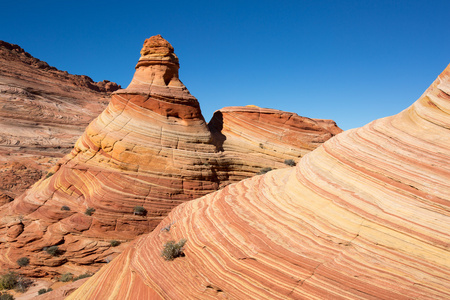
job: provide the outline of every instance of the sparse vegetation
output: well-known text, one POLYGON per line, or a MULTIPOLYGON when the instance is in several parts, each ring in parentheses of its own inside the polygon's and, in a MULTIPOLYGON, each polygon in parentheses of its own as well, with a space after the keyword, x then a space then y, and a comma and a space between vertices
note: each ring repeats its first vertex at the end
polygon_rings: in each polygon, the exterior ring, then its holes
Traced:
POLYGON ((265 167, 261 169, 257 174, 258 175, 266 174, 268 172, 272 170, 272 168, 270 167, 265 167))
POLYGON ((287 165, 292 167, 297 165, 296 164, 294 160, 292 159, 287 159, 283 162, 287 165))
MULTIPOLYGON (((24 277, 19 275, 14 272, 11 271, 1 276, 0 277, 0 290, 11 290, 13 289, 17 291, 22 293, 25 292, 32 283, 32 281, 24 277)), ((6 294, 4 293, 3 292, 2 296, 6 294)), ((0 300, 2 299, 0 296, 0 300)), ((10 298, 6 298, 4 299, 8 299, 10 298)))
POLYGON ((73 281, 75 281, 86 278, 93 276, 93 274, 91 273, 86 273, 82 274, 78 276, 73 278, 73 281))
POLYGON ((14 300, 15 298, 10 294, 6 292, 0 292, 0 300, 14 300))
POLYGON ((45 179, 46 179, 52 176, 53 174, 54 176, 54 172, 48 172, 46 175, 45 179))
POLYGON ((14 288, 17 292, 23 293, 32 285, 33 281, 22 276, 18 276, 17 282, 14 288))
POLYGON ((40 289, 38 292, 38 295, 44 294, 48 292, 52 291, 52 288, 47 288, 49 289, 42 288, 44 289, 40 289))
POLYGON ((9 290, 14 289, 16 285, 18 282, 19 276, 14 272, 11 271, 1 276, 0 277, 0 290, 9 290))
POLYGON ((66 211, 70 211, 70 207, 69 207, 65 205, 61 207, 61 210, 66 211))
POLYGON ((259 146, 262 150, 264 147, 263 143, 259 143, 259 146))
POLYGON ((95 211, 95 209, 93 208, 88 207, 85 212, 85 215, 92 216, 92 215, 95 211))
POLYGON ((59 281, 63 282, 67 282, 72 280, 73 278, 73 274, 69 272, 68 273, 62 274, 59 279, 59 281))
POLYGON ((142 216, 146 215, 147 211, 144 207, 140 206, 135 206, 134 209, 134 215, 142 215, 142 216))
POLYGON ((25 267, 25 266, 29 265, 29 263, 30 261, 28 257, 22 257, 17 260, 17 264, 21 267, 25 267))
POLYGON ((114 247, 118 246, 122 243, 119 241, 115 240, 111 240, 110 243, 111 246, 114 247))
POLYGON ((60 252, 59 248, 57 247, 59 246, 49 246, 51 247, 47 247, 43 249, 49 254, 53 256, 57 256, 60 252))
POLYGON ((171 261, 178 257, 184 256, 183 249, 184 251, 184 246, 187 241, 186 239, 182 239, 177 243, 174 241, 170 241, 165 244, 161 254, 164 259, 168 261, 171 261))

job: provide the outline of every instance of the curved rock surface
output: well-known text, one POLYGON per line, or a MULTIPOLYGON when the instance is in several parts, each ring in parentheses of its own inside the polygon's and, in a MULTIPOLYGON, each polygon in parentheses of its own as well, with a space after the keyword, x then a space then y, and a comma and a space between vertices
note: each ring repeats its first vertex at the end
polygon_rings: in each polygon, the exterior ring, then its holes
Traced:
POLYGON ((213 136, 213 141, 217 148, 222 151, 222 165, 227 166, 228 182, 235 182, 250 177, 264 168, 281 168, 286 166, 285 161, 291 160, 291 164, 295 163, 301 157, 329 139, 342 131, 333 120, 322 120, 306 118, 294 113, 248 105, 250 106, 228 107, 216 111, 208 125, 213 136))
POLYGON ((312 152, 304 156, 296 168, 282 169, 245 180, 199 199, 182 204, 171 212, 153 232, 138 239, 111 263, 103 268, 67 299, 308 299, 450 299, 450 65, 423 95, 410 107, 397 115, 377 120, 361 128, 347 131, 329 140, 312 152), (178 241, 187 238, 183 256, 166 262, 161 256, 163 245, 170 240, 178 241), (163 229, 171 223, 170 232, 163 229))
POLYGON ((249 135, 240 141, 235 136, 230 144, 225 136, 222 148, 218 147, 217 135, 221 138, 236 126, 223 123, 224 132, 215 127, 215 134, 211 132, 201 113, 199 104, 178 78, 179 63, 171 45, 159 35, 146 40, 131 83, 126 89, 114 92, 108 106, 87 128, 69 155, 65 156, 46 176, 13 202, 2 207, 0 214, 0 264, 13 268, 17 259, 26 256, 30 258, 30 266, 17 270, 25 274, 35 276, 71 272, 76 275, 93 270, 116 255, 125 245, 115 248, 109 242, 114 239, 126 242, 141 234, 150 232, 177 205, 212 192, 227 184, 252 176, 264 167, 286 167, 284 160, 297 158, 340 130, 335 124, 331 129, 317 125, 321 122, 288 113, 264 109, 228 109, 231 115, 259 116, 257 122, 267 122, 255 136, 262 136, 267 145, 271 137, 278 139, 263 151, 257 146, 261 138, 255 138, 255 144, 260 153, 249 154, 249 135), (58 246, 58 255, 53 256, 42 250, 52 246, 58 246), (237 148, 229 155, 225 150, 228 146, 241 148, 242 159, 237 148), (305 134, 306 141, 291 138, 295 133, 305 134))
POLYGON ((104 110, 109 100, 109 93, 121 88, 116 83, 105 81, 96 83, 86 76, 72 75, 50 66, 45 62, 33 57, 19 46, 0 41, 0 196, 14 198, 21 194, 42 176, 48 168, 72 149, 74 144, 89 123, 104 110))

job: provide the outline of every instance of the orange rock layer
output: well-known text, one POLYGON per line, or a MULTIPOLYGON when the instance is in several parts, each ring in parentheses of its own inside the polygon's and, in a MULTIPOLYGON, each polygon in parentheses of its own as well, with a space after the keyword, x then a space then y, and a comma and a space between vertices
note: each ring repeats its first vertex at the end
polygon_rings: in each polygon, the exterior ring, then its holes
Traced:
POLYGON ((71 295, 68 299, 343 299, 450 299, 450 110, 450 65, 423 95, 410 107, 397 115, 377 120, 361 128, 345 132, 331 139, 312 152, 304 156, 296 168, 282 169, 248 179, 196 200, 185 203, 173 210, 153 232, 138 239, 119 256, 71 295), (185 256, 166 262, 161 256, 163 245, 170 240, 178 241, 186 238, 185 256), (163 227, 173 223, 169 231, 163 227))
POLYGON ((56 163, 60 158, 69 153, 73 146, 88 124, 104 110, 109 100, 108 94, 120 88, 116 83, 105 81, 96 83, 86 76, 72 75, 50 66, 46 63, 35 58, 18 46, 0 41, 0 198, 8 196, 14 198, 21 194, 42 176, 48 168, 56 163))
POLYGON ((12 268, 18 258, 25 256, 30 257, 30 266, 19 270, 24 273, 35 276, 65 272, 80 273, 79 266, 85 265, 92 269, 109 260, 124 247, 112 248, 110 241, 116 239, 125 242, 154 229, 170 210, 180 204, 212 192, 227 184, 252 176, 264 167, 286 167, 284 160, 298 158, 341 130, 334 124, 329 128, 319 125, 318 121, 279 111, 255 108, 239 109, 225 109, 223 114, 243 119, 248 118, 247 123, 253 118, 254 141, 251 145, 251 129, 241 140, 228 134, 242 124, 228 124, 226 116, 224 124, 215 123, 214 135, 203 118, 198 102, 178 78, 178 60, 171 45, 159 35, 145 41, 133 80, 128 87, 113 94, 109 105, 88 127, 76 143, 74 149, 51 170, 48 176, 40 181, 13 202, 2 207, 0 214, 0 264, 12 268), (42 250, 51 246, 59 246, 59 255, 53 256, 42 250), (147 212, 136 211, 135 207, 143 207, 147 212), (305 136, 305 140, 294 136, 305 136))

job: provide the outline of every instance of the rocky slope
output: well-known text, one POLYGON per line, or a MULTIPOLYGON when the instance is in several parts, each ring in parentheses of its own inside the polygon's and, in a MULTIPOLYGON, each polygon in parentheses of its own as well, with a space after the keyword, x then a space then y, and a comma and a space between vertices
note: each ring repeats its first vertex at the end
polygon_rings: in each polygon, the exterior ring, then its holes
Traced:
POLYGON ((251 135, 240 139, 234 136, 231 143, 231 132, 238 128, 228 122, 213 121, 209 129, 201 113, 198 101, 190 93, 178 78, 179 63, 172 46, 159 35, 145 41, 132 83, 125 89, 114 92, 107 108, 87 128, 69 155, 65 156, 46 176, 13 202, 2 207, 0 213, 0 264, 12 268, 17 267, 16 260, 22 256, 30 257, 30 266, 21 268, 20 272, 34 276, 71 272, 76 274, 95 269, 101 263, 108 261, 125 246, 112 247, 110 241, 114 239, 126 242, 143 233, 150 232, 176 206, 214 191, 228 184, 253 175, 265 167, 286 167, 285 160, 298 158, 341 130, 332 122, 308 119, 291 113, 256 108, 224 109, 224 115, 257 117, 253 123, 268 123, 263 126, 254 125, 255 137, 251 146, 251 135), (58 246, 58 255, 53 256, 44 250, 54 246, 58 246), (292 137, 296 135, 305 136, 305 140, 292 137))
POLYGON ((138 239, 117 258, 102 269, 67 299, 317 299, 450 299, 450 105, 450 65, 413 105, 397 115, 377 120, 361 128, 347 131, 329 140, 312 152, 304 156, 296 168, 277 170, 245 180, 199 199, 182 204, 172 211, 153 232, 138 239), (183 256, 167 262, 161 256, 163 245, 170 240, 179 241, 187 238, 183 256), (172 223, 169 231, 163 228, 172 223))
POLYGON ((116 83, 105 81, 95 83, 87 76, 72 75, 50 66, 45 62, 35 58, 18 46, 0 40, 0 200, 0 204, 8 201, 22 193, 42 176, 48 168, 72 149, 73 145, 89 123, 105 108, 109 100, 109 93, 120 88, 116 83))

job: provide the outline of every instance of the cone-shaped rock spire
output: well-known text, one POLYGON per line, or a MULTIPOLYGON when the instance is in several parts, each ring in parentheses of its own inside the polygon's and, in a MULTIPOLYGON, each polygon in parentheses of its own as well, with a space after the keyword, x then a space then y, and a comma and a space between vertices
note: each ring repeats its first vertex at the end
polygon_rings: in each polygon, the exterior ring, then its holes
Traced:
POLYGON ((169 87, 180 88, 186 91, 186 88, 178 78, 179 61, 171 44, 159 35, 157 35, 145 40, 143 47, 141 51, 141 56, 136 66, 136 71, 134 77, 127 90, 139 90, 142 92, 148 91, 149 86, 160 87, 169 87))

